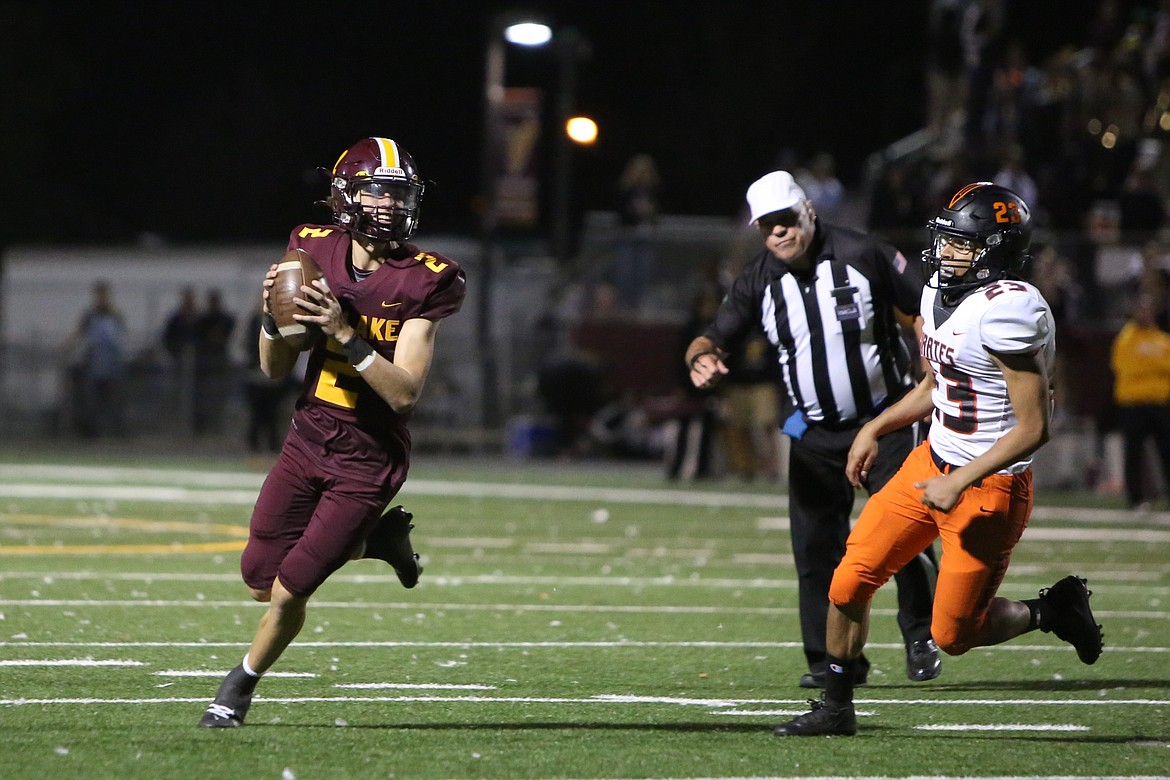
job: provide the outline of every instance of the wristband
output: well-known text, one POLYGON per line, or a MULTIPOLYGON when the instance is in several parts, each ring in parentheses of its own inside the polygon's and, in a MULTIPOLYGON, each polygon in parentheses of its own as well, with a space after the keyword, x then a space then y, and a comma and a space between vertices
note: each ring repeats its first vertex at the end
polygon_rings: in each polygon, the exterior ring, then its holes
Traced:
POLYGON ((355 333, 353 337, 347 343, 341 344, 342 350, 350 364, 360 372, 372 364, 375 358, 375 352, 369 343, 355 333))
POLYGON ((280 337, 279 329, 273 316, 266 312, 262 315, 261 328, 262 333, 268 340, 275 340, 280 337))
POLYGON ((690 369, 695 371, 695 364, 698 359, 706 355, 715 355, 718 359, 718 353, 709 350, 707 351, 702 351, 691 357, 688 363, 690 369))

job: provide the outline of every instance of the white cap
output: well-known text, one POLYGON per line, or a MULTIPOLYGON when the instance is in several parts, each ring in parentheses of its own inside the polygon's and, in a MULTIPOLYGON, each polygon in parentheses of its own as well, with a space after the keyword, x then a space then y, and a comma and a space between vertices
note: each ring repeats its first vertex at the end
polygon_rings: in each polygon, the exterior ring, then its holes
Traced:
POLYGON ((749 224, 753 224, 761 217, 770 213, 790 208, 806 200, 806 194, 796 183, 791 174, 785 171, 774 171, 755 181, 748 189, 746 198, 751 212, 749 224))

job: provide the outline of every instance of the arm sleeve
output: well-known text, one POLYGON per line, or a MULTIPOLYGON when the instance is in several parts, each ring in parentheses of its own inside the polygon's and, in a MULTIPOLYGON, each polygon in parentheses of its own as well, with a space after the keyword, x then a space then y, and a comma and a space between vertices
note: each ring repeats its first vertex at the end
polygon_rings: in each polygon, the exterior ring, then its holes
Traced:
POLYGON ((1050 313, 1044 302, 1027 295, 1005 294, 991 304, 982 317, 980 327, 983 346, 989 350, 1006 354, 1023 354, 1042 349, 1051 336, 1052 325, 1050 313))

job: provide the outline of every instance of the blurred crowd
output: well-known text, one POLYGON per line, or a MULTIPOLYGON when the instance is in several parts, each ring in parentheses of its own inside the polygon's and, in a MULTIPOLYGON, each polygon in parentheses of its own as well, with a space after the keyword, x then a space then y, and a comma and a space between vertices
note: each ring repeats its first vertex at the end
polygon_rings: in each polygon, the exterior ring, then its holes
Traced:
POLYGON ((1008 3, 1003 0, 936 0, 932 6, 928 68, 927 145, 923 154, 891 161, 875 186, 870 222, 872 228, 918 227, 923 216, 959 185, 975 179, 990 179, 1014 189, 1032 205, 1037 224, 1055 231, 1082 229, 1098 201, 1116 201, 1118 226, 1124 233, 1153 234, 1165 225, 1165 205, 1170 194, 1170 159, 1164 147, 1170 135, 1170 3, 1163 0, 1136 3, 1102 0, 1083 41, 1069 41, 1041 59, 1026 49, 1008 3))

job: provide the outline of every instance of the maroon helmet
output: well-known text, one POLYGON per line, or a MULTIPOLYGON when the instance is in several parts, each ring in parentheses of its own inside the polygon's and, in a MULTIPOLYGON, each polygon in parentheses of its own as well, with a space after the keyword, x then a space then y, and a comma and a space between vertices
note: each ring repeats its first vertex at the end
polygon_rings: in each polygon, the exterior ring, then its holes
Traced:
POLYGON ((331 170, 331 191, 326 203, 332 210, 334 223, 348 231, 374 240, 402 242, 410 238, 417 229, 420 205, 425 186, 411 155, 394 140, 380 137, 370 137, 358 141, 341 154, 331 170))

